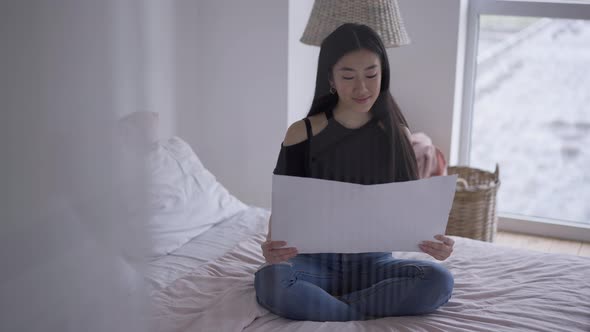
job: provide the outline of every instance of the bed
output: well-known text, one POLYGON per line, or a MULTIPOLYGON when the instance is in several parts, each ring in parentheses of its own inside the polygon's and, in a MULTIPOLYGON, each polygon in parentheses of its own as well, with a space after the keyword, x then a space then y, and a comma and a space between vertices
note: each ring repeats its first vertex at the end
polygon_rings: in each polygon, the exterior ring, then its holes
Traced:
MULTIPOLYGON (((187 144, 178 137, 161 144, 152 165, 155 186, 151 191, 155 217, 149 222, 155 247, 146 277, 153 306, 152 324, 156 330, 169 332, 208 331, 224 332, 239 331, 503 331, 590 331, 590 258, 559 254, 551 254, 510 248, 460 237, 453 237, 456 241, 454 254, 442 263, 454 274, 455 286, 451 300, 432 314, 418 316, 391 317, 367 321, 331 322, 293 321, 276 316, 257 304, 253 285, 254 272, 264 263, 260 247, 266 236, 270 211, 259 207, 246 205, 229 193, 202 164, 187 144)), ((392 252, 395 257, 412 259, 435 260, 424 253, 392 252)))
MULTIPOLYGON (((259 245, 264 239, 270 211, 250 206, 247 210, 224 221, 171 254, 152 261, 148 279, 151 286, 151 296, 156 309, 154 322, 163 331, 419 331, 590 331, 590 258, 559 254, 551 254, 515 249, 455 236, 456 245, 454 254, 443 263, 455 276, 455 288, 451 300, 433 314, 421 316, 393 317, 361 322, 325 322, 293 321, 281 318, 265 310, 256 303, 252 275, 263 262, 259 245)), ((395 257, 434 260, 425 254, 394 252, 395 257)))

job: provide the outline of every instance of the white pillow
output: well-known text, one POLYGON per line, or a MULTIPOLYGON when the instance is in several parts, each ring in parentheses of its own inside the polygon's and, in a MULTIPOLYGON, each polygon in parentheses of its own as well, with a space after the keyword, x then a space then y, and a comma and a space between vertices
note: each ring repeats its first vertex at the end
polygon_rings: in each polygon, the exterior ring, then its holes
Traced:
POLYGON ((159 113, 140 111, 131 113, 121 118, 118 123, 118 128, 122 139, 130 148, 135 149, 144 150, 158 140, 159 136, 159 113))
POLYGON ((152 258, 167 254, 177 249, 191 239, 203 233, 216 224, 249 207, 229 193, 203 165, 189 145, 177 136, 164 141, 159 141, 149 155, 148 162, 151 183, 149 196, 151 207, 151 213, 149 228, 152 239, 152 258))

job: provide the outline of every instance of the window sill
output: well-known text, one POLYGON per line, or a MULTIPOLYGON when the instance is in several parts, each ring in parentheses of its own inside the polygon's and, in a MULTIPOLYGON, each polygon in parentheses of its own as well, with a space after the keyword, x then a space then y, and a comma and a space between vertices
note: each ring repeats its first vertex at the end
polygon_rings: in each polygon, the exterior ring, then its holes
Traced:
POLYGON ((499 215, 498 222, 498 230, 503 231, 529 234, 532 235, 558 238, 576 241, 590 242, 590 224, 569 222, 540 218, 505 213, 499 215))

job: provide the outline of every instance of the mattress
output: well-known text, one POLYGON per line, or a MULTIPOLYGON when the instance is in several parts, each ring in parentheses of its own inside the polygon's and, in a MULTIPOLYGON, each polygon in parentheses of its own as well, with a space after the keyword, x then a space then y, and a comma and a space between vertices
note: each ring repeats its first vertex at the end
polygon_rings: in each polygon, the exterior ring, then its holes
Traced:
MULTIPOLYGON (((265 237, 269 211, 257 208, 215 228, 213 233, 198 237, 172 255, 154 263, 158 272, 151 275, 153 284, 160 286, 151 294, 156 309, 152 324, 160 331, 419 331, 590 331, 590 258, 559 254, 542 253, 506 247, 459 237, 452 237, 456 241, 454 253, 449 259, 439 263, 445 265, 455 276, 455 287, 450 301, 432 314, 416 316, 390 317, 367 321, 331 322, 293 321, 276 316, 257 304, 253 285, 254 273, 263 263, 260 246, 265 237)), ((436 261, 423 253, 393 252, 394 257, 436 261)))
POLYGON ((192 239, 180 248, 169 254, 151 261, 148 266, 146 279, 150 288, 151 293, 162 289, 178 278, 189 273, 200 266, 225 254, 240 242, 260 232, 265 232, 270 215, 268 210, 252 206, 224 220, 204 233, 192 239))

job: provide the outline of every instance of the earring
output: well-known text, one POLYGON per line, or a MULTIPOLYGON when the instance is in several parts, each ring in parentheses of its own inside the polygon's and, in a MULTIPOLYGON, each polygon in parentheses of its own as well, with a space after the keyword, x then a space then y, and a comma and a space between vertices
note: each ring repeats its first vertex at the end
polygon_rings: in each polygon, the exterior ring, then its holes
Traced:
POLYGON ((335 94, 336 92, 337 91, 333 88, 335 87, 330 87, 329 91, 331 94, 335 94))

